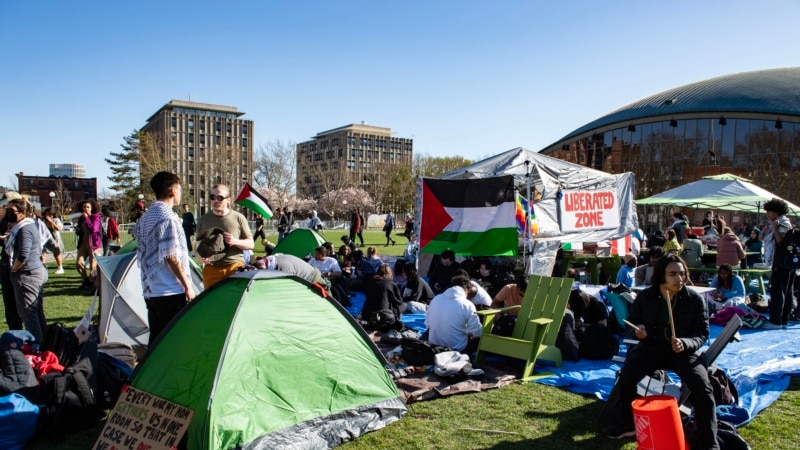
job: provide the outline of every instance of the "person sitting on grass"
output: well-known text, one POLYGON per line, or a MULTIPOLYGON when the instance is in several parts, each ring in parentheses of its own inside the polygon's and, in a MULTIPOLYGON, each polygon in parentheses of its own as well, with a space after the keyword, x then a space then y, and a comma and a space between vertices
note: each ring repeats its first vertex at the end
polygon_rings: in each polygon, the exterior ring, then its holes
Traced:
POLYGON ((716 290, 709 293, 709 298, 714 302, 709 303, 709 309, 714 311, 726 306, 734 306, 745 303, 745 284, 740 276, 733 274, 732 266, 728 264, 723 264, 718 268, 718 273, 708 285, 716 290))

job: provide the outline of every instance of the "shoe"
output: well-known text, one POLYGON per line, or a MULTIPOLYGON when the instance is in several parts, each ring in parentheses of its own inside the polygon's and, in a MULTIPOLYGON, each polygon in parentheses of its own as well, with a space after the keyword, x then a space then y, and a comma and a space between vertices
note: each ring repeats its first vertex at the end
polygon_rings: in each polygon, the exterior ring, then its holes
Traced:
POLYGON ((781 329, 781 325, 778 325, 773 323, 769 321, 765 321, 759 328, 763 330, 776 330, 781 329))
POLYGON ((54 273, 58 275, 63 274, 65 273, 63 267, 58 267, 56 271, 54 273))
POLYGON ((393 240, 391 242, 392 247, 393 246, 397 243, 393 240))
POLYGON ((800 314, 799 316, 796 312, 795 314, 791 314, 788 318, 788 320, 792 322, 796 322, 800 321, 800 314))
POLYGON ((619 439, 632 438, 636 437, 636 433, 634 429, 623 427, 625 426, 616 425, 604 429, 603 432, 608 437, 612 439, 619 439))
POLYGON ((84 279, 82 283, 78 288, 82 290, 87 288, 89 283, 88 280, 84 279))

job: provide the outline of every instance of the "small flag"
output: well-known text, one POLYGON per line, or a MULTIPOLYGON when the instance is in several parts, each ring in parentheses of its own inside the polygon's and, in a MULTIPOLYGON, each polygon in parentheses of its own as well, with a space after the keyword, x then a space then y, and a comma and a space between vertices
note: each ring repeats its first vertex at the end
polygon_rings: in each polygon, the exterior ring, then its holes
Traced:
POLYGON ((242 206, 261 215, 266 219, 270 219, 272 217, 273 213, 266 199, 247 183, 246 182, 241 191, 237 197, 234 203, 242 206))
POLYGON ((528 201, 528 200, 517 193, 516 198, 516 206, 515 213, 517 228, 518 232, 523 233, 528 229, 534 234, 538 234, 538 220, 536 220, 533 203, 528 201), (526 210, 528 211, 527 218, 527 228, 526 225, 526 210))

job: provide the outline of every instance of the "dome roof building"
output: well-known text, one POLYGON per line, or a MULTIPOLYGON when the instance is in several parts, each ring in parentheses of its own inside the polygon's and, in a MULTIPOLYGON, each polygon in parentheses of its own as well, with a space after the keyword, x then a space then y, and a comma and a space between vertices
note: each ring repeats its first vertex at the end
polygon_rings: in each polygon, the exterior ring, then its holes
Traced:
POLYGON ((628 104, 578 128, 541 151, 547 155, 611 173, 632 172, 636 175, 636 198, 644 198, 709 175, 730 173, 749 179, 754 183, 792 202, 800 201, 800 92, 800 68, 782 68, 726 75, 667 90, 628 104))

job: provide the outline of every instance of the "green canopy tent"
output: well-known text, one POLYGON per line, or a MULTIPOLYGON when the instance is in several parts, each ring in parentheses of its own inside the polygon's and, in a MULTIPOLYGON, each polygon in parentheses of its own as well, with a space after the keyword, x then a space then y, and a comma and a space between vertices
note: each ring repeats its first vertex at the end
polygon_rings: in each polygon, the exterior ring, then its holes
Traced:
MULTIPOLYGON (((682 207, 716 209, 760 213, 763 208, 763 203, 774 198, 781 198, 760 187, 753 184, 749 180, 730 174, 722 174, 720 175, 708 176, 696 181, 666 191, 644 199, 636 200, 637 206, 648 205, 665 205, 682 207)), ((800 207, 788 201, 791 215, 800 215, 800 207)))
POLYGON ((312 257, 315 248, 324 244, 325 238, 315 231, 307 228, 298 228, 287 234, 283 240, 276 245, 273 253, 278 253, 289 254, 301 258, 305 258, 309 253, 312 257))
POLYGON ((249 271, 230 276, 199 296, 174 319, 133 373, 130 385, 195 411, 187 430, 189 449, 208 449, 329 448, 400 419, 408 411, 386 369, 384 357, 364 331, 338 303, 322 297, 318 289, 299 278, 275 271, 249 271))

